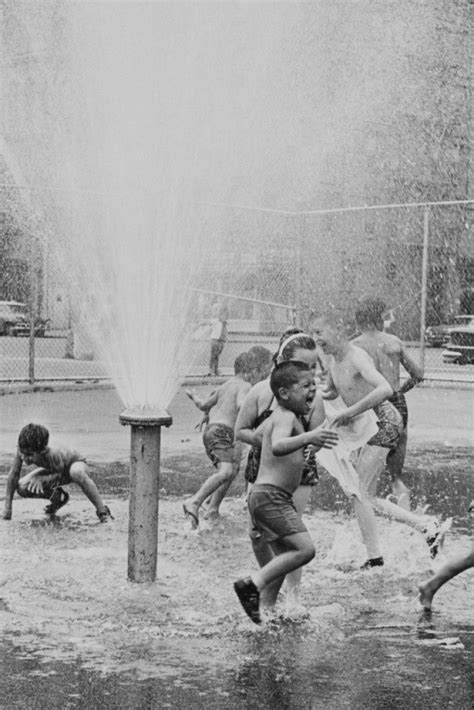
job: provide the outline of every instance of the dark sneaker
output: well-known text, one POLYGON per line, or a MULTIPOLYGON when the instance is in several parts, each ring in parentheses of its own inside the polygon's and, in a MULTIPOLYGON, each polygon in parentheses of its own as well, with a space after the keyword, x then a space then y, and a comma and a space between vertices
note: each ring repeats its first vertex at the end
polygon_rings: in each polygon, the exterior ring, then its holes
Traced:
POLYGON ((376 558, 371 558, 366 561, 360 568, 362 570, 368 570, 374 567, 384 566, 384 562, 383 557, 378 557, 376 558))
POLYGON ((259 599, 260 597, 258 589, 250 578, 243 579, 238 579, 234 584, 234 589, 244 610, 253 622, 257 624, 261 624, 261 619, 259 609, 259 599))
POLYGON ((69 500, 69 494, 60 487, 55 489, 50 497, 50 504, 46 506, 44 511, 47 515, 54 516, 59 509, 65 505, 66 505, 69 500))
POLYGON ((110 518, 110 520, 114 520, 114 518, 111 513, 110 509, 109 509, 106 505, 102 511, 96 511, 97 516, 99 519, 101 523, 107 522, 110 518))

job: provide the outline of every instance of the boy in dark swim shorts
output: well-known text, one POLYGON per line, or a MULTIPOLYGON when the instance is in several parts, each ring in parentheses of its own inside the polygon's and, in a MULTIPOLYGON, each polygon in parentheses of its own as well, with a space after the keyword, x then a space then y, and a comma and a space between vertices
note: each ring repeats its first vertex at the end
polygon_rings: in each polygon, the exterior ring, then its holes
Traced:
POLYGON ((234 456, 234 430, 225 424, 215 423, 207 426, 203 434, 203 442, 206 453, 214 466, 217 468, 220 462, 232 463, 234 456))
POLYGON ((216 473, 208 478, 193 497, 183 503, 183 511, 192 528, 196 529, 199 525, 199 513, 201 506, 206 499, 210 498, 207 514, 208 521, 219 517, 219 506, 238 471, 236 464, 241 455, 240 443, 235 442, 234 437, 235 422, 243 400, 254 382, 255 371, 253 358, 247 353, 243 353, 236 358, 234 365, 235 376, 223 384, 206 399, 202 399, 189 390, 187 394, 201 411, 209 413, 209 419, 203 435, 203 441, 207 455, 217 469, 216 473))
POLYGON ((261 624, 260 605, 260 593, 266 589, 265 599, 270 608, 274 606, 286 574, 310 562, 315 553, 313 542, 295 507, 292 496, 300 484, 304 465, 304 448, 310 444, 318 448, 331 448, 337 443, 338 435, 333 431, 317 428, 306 432, 301 418, 310 413, 316 390, 313 374, 305 363, 291 361, 278 364, 271 374, 270 385, 278 404, 266 422, 263 435, 261 459, 257 478, 248 496, 248 505, 252 523, 251 537, 262 537, 271 548, 274 556, 255 573, 249 577, 236 580, 234 589, 245 611, 254 623, 261 624))
POLYGON ((18 450, 8 476, 5 505, 3 518, 10 521, 12 514, 12 502, 15 491, 22 497, 46 499, 50 501, 44 512, 54 518, 57 511, 69 501, 69 495, 62 487, 75 482, 96 508, 96 513, 100 521, 104 522, 112 518, 110 510, 103 502, 96 485, 88 474, 86 461, 79 453, 70 449, 49 446, 49 432, 44 426, 37 424, 28 424, 21 430, 18 440, 18 450), (20 478, 23 462, 27 465, 34 464, 37 468, 20 478))

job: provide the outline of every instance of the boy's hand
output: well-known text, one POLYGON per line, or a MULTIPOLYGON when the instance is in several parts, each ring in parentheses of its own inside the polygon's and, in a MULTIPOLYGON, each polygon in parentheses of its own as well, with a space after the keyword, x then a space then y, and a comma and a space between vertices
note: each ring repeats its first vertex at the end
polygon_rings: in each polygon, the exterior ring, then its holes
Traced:
POLYGON ((323 389, 321 393, 324 400, 332 400, 337 398, 338 396, 338 392, 333 388, 325 388, 327 389, 323 389))
MULTIPOLYGON (((30 492, 35 494, 39 494, 43 493, 43 482, 40 478, 36 478, 27 483, 26 488, 30 492)), ((48 477, 43 477, 46 478, 48 477)))
POLYGON ((337 432, 329 429, 324 429, 319 427, 307 433, 308 434, 309 442, 315 446, 321 448, 333 448, 338 442, 339 438, 337 432))
POLYGON ((337 413, 330 421, 330 426, 341 426, 349 424, 352 420, 354 415, 350 414, 348 408, 337 413))

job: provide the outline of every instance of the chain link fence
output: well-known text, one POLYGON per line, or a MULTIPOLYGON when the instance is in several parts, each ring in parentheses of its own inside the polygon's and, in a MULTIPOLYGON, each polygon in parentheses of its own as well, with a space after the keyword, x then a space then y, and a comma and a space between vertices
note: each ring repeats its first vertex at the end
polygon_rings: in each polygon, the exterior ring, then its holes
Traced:
MULTIPOLYGON (((473 259, 469 252, 472 236, 470 221, 472 202, 404 205, 317 211, 283 212, 226 205, 208 206, 198 216, 202 238, 202 261, 191 284, 194 328, 205 322, 214 303, 225 304, 228 314, 228 338, 222 358, 223 367, 231 368, 236 355, 256 343, 275 349, 280 333, 293 323, 307 329, 315 316, 335 309, 351 325, 358 300, 368 297, 379 297, 387 303, 387 328, 407 342, 414 359, 425 365, 426 380, 473 381, 474 365, 448 362, 443 358, 446 332, 442 341, 424 338, 426 330, 450 325, 460 313, 472 313, 473 259)), ((22 265, 22 283, 30 281, 30 287, 23 290, 28 302, 22 305, 22 328, 11 329, 5 320, 6 302, 0 308, 0 382, 17 382, 105 380, 109 376, 97 358, 79 307, 72 302, 65 282, 57 274, 53 254, 43 246, 42 261, 25 273, 22 265)), ((194 365, 194 374, 206 374, 208 353, 205 347, 194 365)))

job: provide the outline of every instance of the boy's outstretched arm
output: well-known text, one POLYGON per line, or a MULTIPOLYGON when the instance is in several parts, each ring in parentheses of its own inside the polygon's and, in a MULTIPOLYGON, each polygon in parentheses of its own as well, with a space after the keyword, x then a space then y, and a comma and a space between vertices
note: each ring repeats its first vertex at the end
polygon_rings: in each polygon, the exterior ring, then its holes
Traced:
POLYGON ((199 397, 191 390, 185 390, 186 394, 194 403, 198 408, 202 411, 208 412, 217 402, 218 398, 218 391, 214 391, 207 399, 203 399, 199 397))
POLYGON ((408 354, 403 343, 402 345, 400 355, 400 361, 403 366, 410 376, 400 387, 400 392, 405 393, 414 387, 419 383, 423 381, 424 373, 421 367, 415 363, 413 359, 408 354))
POLYGON ((271 438, 271 445, 273 456, 285 456, 305 447, 310 443, 318 447, 332 448, 338 441, 338 434, 333 430, 318 428, 295 436, 291 436, 294 429, 295 415, 289 412, 273 414, 271 438))
POLYGON ((254 429, 254 425, 258 415, 258 406, 256 388, 254 387, 247 394, 239 410, 235 426, 235 438, 245 443, 252 445, 261 445, 261 435, 258 441, 254 429))
POLYGON ((360 351, 353 357, 353 362, 362 378, 373 387, 372 391, 354 404, 337 413, 331 420, 331 425, 343 425, 347 424, 356 416, 361 413, 374 407, 390 397, 393 393, 393 389, 385 378, 376 369, 372 359, 366 352, 356 348, 360 351))
POLYGON ((5 502, 3 516, 3 520, 11 520, 12 514, 12 501, 20 476, 22 465, 22 459, 18 451, 17 451, 11 468, 7 478, 5 502))

